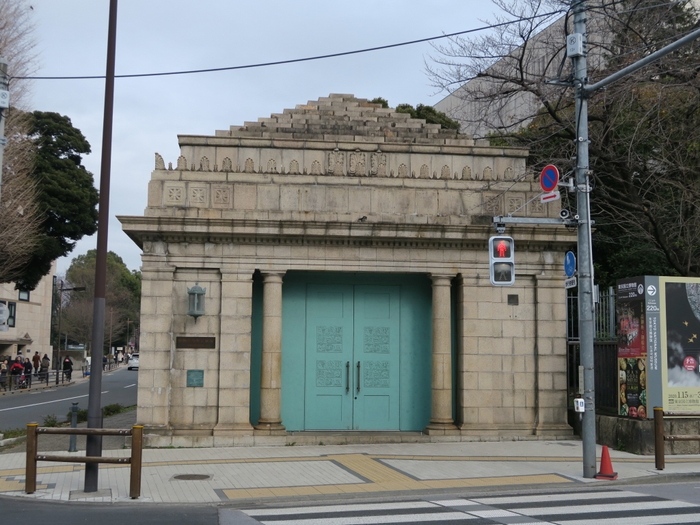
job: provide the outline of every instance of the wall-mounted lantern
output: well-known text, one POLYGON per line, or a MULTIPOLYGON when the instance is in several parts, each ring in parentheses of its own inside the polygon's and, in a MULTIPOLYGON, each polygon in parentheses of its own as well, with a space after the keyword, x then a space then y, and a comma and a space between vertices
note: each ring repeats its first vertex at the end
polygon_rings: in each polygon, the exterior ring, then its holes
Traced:
POLYGON ((188 297, 188 310, 187 315, 194 317, 196 322, 197 318, 205 314, 205 309, 204 300, 206 289, 201 287, 196 283, 193 287, 187 289, 188 297))

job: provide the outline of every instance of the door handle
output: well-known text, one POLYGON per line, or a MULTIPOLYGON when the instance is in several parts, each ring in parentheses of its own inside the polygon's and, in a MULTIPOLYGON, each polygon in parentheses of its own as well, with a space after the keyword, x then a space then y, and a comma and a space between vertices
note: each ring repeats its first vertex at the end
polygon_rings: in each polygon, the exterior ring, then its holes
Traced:
POLYGON ((349 381, 350 367, 350 363, 348 360, 346 363, 346 394, 349 393, 350 388, 349 381))
POLYGON ((357 386, 356 388, 358 394, 360 391, 360 383, 361 369, 361 365, 359 360, 358 359, 357 366, 357 386))

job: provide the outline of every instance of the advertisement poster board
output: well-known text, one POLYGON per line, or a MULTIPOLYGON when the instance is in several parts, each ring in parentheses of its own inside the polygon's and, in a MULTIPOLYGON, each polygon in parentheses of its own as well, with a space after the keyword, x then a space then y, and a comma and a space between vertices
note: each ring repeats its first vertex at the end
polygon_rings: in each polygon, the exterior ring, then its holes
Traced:
POLYGON ((663 410, 674 412, 700 412, 700 279, 681 277, 660 277, 659 283, 661 318, 661 343, 663 371, 662 375, 663 397, 663 410))
POLYGON ((649 413, 647 403, 647 329, 645 289, 645 277, 637 277, 617 281, 616 291, 616 309, 618 344, 618 416, 646 419, 649 413))

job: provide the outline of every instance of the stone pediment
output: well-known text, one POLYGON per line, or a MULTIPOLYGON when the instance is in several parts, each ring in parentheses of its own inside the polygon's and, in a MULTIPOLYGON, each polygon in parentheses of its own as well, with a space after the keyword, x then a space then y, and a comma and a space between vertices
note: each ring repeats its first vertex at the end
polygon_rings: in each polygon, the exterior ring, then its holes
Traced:
POLYGON ((174 166, 157 154, 155 168, 149 188, 148 216, 176 216, 188 210, 185 216, 239 218, 265 219, 274 215, 283 220, 353 221, 366 215, 369 221, 468 224, 471 216, 494 215, 515 212, 528 216, 545 216, 551 213, 547 207, 533 198, 539 186, 526 172, 527 149, 492 147, 485 141, 477 141, 455 132, 351 95, 331 95, 264 118, 206 136, 178 135, 181 153, 174 166))

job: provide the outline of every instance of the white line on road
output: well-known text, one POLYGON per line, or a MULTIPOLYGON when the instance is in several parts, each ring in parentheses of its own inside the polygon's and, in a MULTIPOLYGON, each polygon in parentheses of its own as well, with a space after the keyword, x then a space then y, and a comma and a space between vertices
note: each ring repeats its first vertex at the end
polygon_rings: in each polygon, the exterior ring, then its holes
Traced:
POLYGON ((136 386, 136 384, 129 384, 131 385, 127 385, 122 388, 128 388, 136 386))
MULTIPOLYGON (((54 403, 63 402, 69 400, 83 398, 88 397, 88 393, 87 395, 76 396, 57 400, 31 404, 14 407, 2 409, 0 409, 0 412, 14 410, 31 407, 54 403)), ((104 391, 100 393, 105 395, 109 391, 104 391)))

